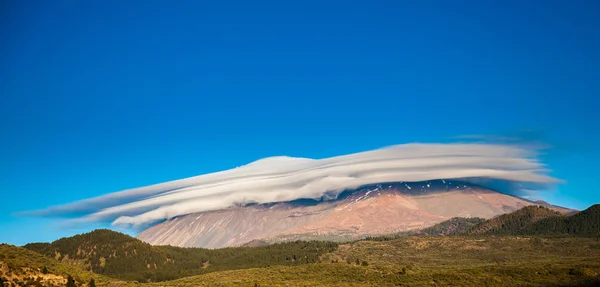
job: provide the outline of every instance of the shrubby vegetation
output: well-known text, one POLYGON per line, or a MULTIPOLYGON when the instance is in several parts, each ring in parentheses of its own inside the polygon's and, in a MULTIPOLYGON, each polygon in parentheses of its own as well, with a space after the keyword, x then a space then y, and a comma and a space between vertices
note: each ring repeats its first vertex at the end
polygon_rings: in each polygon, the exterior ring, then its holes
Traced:
POLYGON ((401 232, 396 234, 379 236, 370 236, 365 238, 365 240, 374 241, 388 241, 397 239, 402 237, 413 236, 430 236, 453 235, 462 234, 468 231, 476 225, 486 221, 485 219, 474 217, 476 218, 469 218, 455 217, 425 229, 413 231, 401 232))
POLYGON ((217 249, 213 250, 198 248, 184 248, 168 246, 153 246, 121 233, 108 230, 96 230, 92 232, 61 239, 49 244, 36 243, 24 246, 50 257, 54 257, 64 262, 82 266, 95 273, 102 274, 125 280, 134 280, 142 282, 151 282, 168 280, 216 271, 277 265, 298 265, 318 262, 319 258, 322 254, 334 251, 337 247, 337 243, 314 241, 310 242, 300 241, 256 247, 244 247, 217 249))
POLYGON ((425 229, 421 230, 418 234, 423 235, 437 236, 438 235, 453 235, 465 233, 476 225, 486 221, 485 219, 476 217, 472 218, 455 217, 448 220, 425 229))
POLYGON ((558 237, 461 236, 420 236, 418 237, 403 237, 388 241, 360 241, 341 245, 337 250, 323 257, 336 260, 325 260, 321 263, 292 266, 276 266, 215 272, 156 284, 143 284, 147 286, 358 286, 598 286, 600 282, 600 245, 594 238, 558 237))
POLYGON ((73 266, 62 263, 52 258, 49 258, 37 253, 24 248, 5 244, 0 244, 0 276, 5 286, 64 286, 66 282, 65 278, 71 276, 77 286, 83 286, 85 282, 93 279, 97 282, 105 283, 113 280, 106 277, 82 270, 77 266, 73 266))
POLYGON ((47 243, 26 244, 27 249, 8 245, 0 245, 0 264, 8 264, 11 275, 0 273, 0 282, 7 286, 53 286, 39 278, 45 274, 57 274, 64 277, 63 285, 86 287, 117 285, 155 286, 151 283, 133 283, 133 281, 150 282, 178 279, 155 284, 158 286, 187 286, 220 285, 264 286, 269 285, 304 286, 374 285, 379 286, 496 286, 509 285, 532 286, 575 286, 600 284, 600 204, 572 216, 564 216, 546 208, 533 206, 486 221, 475 218, 455 218, 420 231, 370 238, 343 244, 315 241, 297 241, 264 246, 228 248, 214 250, 165 246, 151 246, 127 235, 107 230, 99 230, 47 243), (131 283, 120 282, 98 274, 127 280, 131 283))

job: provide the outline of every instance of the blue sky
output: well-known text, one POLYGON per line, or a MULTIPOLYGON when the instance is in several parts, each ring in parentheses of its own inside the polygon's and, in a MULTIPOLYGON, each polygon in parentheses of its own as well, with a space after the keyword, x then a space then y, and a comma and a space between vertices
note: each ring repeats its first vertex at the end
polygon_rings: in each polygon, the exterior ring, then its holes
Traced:
POLYGON ((543 157, 555 176, 568 182, 540 196, 552 203, 580 209, 600 201, 596 180, 598 171, 600 65, 600 4, 596 1, 538 1, 385 1, 350 2, 302 1, 295 2, 202 1, 136 1, 2 1, 0 12, 0 129, 0 184, 3 205, 0 211, 0 241, 15 244, 52 240, 96 227, 73 229, 56 228, 55 220, 14 216, 15 212, 37 209, 125 189, 231 168, 266 156, 281 155, 321 158, 410 142, 449 142, 455 136, 479 134, 515 136, 552 145, 543 157))

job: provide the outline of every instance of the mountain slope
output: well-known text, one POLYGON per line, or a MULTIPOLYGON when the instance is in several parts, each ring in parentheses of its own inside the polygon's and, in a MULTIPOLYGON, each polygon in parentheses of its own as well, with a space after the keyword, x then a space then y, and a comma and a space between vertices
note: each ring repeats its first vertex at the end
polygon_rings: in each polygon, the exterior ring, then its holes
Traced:
POLYGON ((0 278, 5 281, 14 283, 17 286, 25 286, 30 284, 33 286, 65 286, 68 276, 72 276, 76 282, 80 285, 87 283, 93 278, 96 282, 100 283, 111 282, 118 285, 116 281, 81 269, 76 266, 65 264, 54 259, 43 256, 42 255, 24 248, 5 244, 0 244, 0 278))
POLYGON ((475 226, 466 233, 471 234, 502 235, 565 235, 588 236, 600 236, 600 205, 596 204, 583 211, 567 216, 541 206, 529 206, 515 212, 508 214, 502 215, 479 224, 475 226))
POLYGON ((541 206, 537 206, 529 206, 509 214, 505 214, 481 223, 469 230, 468 233, 473 234, 513 234, 518 233, 531 224, 542 219, 549 217, 559 217, 560 213, 541 206))
POLYGON ((558 216, 545 218, 533 223, 525 228, 524 227, 523 234, 569 234, 581 236, 600 236, 600 204, 596 204, 587 209, 573 215, 567 216, 558 216))
POLYGON ((415 232, 415 235, 427 235, 431 236, 442 235, 453 235, 460 234, 464 233, 473 228, 473 227, 487 220, 478 217, 470 218, 455 217, 443 222, 437 224, 419 231, 415 232))
POLYGON ((321 254, 333 251, 338 246, 334 243, 326 242, 292 242, 252 248, 246 247, 211 250, 196 248, 183 248, 167 246, 152 246, 139 240, 121 233, 108 230, 95 230, 95 231, 57 240, 49 244, 36 243, 23 246, 65 263, 85 268, 94 272, 125 280, 135 280, 143 282, 152 281, 161 281, 179 278, 186 276, 206 273, 215 271, 275 265, 296 265, 316 262, 321 254))
MULTIPOLYGON (((498 215, 508 213, 536 203, 520 198, 504 194, 461 181, 435 180, 423 182, 405 182, 370 185, 344 192, 335 200, 323 201, 307 200, 235 207, 221 210, 191 214, 170 219, 149 228, 140 233, 137 238, 155 245, 169 245, 191 247, 217 248, 243 245, 249 242, 266 242, 271 243, 292 240, 349 240, 426 228, 454 217, 471 217, 492 218, 498 215)), ((559 209, 566 212, 571 210, 559 209)))

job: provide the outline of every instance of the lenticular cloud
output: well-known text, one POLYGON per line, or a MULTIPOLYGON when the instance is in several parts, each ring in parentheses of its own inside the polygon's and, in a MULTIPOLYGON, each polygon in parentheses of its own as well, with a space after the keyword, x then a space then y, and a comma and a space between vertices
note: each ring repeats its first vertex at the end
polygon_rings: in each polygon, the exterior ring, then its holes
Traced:
POLYGON ((558 181, 548 176, 547 171, 536 158, 536 151, 524 147, 493 144, 406 144, 353 154, 321 159, 296 158, 280 156, 262 159, 234 169, 112 193, 102 196, 28 213, 30 215, 76 217, 75 222, 110 222, 138 227, 161 220, 191 213, 222 209, 241 204, 278 202, 306 198, 334 198, 344 190, 374 183, 403 181, 408 182, 442 179, 490 179, 522 184, 547 185, 558 181))

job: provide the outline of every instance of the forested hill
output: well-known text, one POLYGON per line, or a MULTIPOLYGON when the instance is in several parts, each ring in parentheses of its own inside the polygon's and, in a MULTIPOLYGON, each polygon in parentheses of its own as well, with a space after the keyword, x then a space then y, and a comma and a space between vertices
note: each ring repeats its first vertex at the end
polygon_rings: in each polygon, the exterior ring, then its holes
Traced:
POLYGON ((542 206, 529 206, 512 213, 499 216, 481 223, 475 226, 466 233, 469 234, 506 235, 565 235, 586 236, 591 237, 600 236, 600 205, 596 204, 585 210, 570 216, 566 216, 542 206))
POLYGON ((564 235, 568 235, 588 237, 600 237, 600 206, 598 203, 583 211, 570 215, 565 215, 544 206, 535 205, 526 207, 511 213, 506 214, 487 220, 480 218, 464 218, 456 217, 424 229, 398 233, 398 234, 370 237, 365 240, 384 241, 394 240, 401 237, 414 236, 471 235, 506 235, 510 236, 521 235, 540 235, 545 236, 564 235))
POLYGON ((277 244, 259 247, 241 247, 212 250, 197 248, 183 248, 167 246, 153 246, 127 235, 109 230, 103 229, 57 240, 51 243, 34 243, 26 245, 24 247, 69 264, 82 265, 87 269, 96 273, 126 280, 135 280, 143 282, 154 281, 162 281, 215 271, 276 265, 296 265, 317 262, 320 255, 333 251, 337 248, 337 244, 329 242, 305 242, 301 241, 277 244))
POLYGON ((530 225, 523 229, 524 234, 532 235, 555 234, 569 234, 583 236, 595 237, 600 236, 600 204, 596 204, 576 214, 569 216, 555 216, 542 219, 530 225))
POLYGON ((500 235, 505 234, 513 234, 518 233, 531 224, 539 220, 549 217, 560 217, 560 213, 549 209, 550 208, 534 205, 525 207, 517 211, 496 217, 481 223, 475 226, 466 233, 473 234, 496 234, 500 235))
POLYGON ((453 235, 465 233, 476 225, 486 221, 485 219, 476 217, 472 218, 455 217, 443 222, 437 224, 428 228, 426 228, 415 233, 415 235, 427 235, 431 236, 444 235, 453 235))

